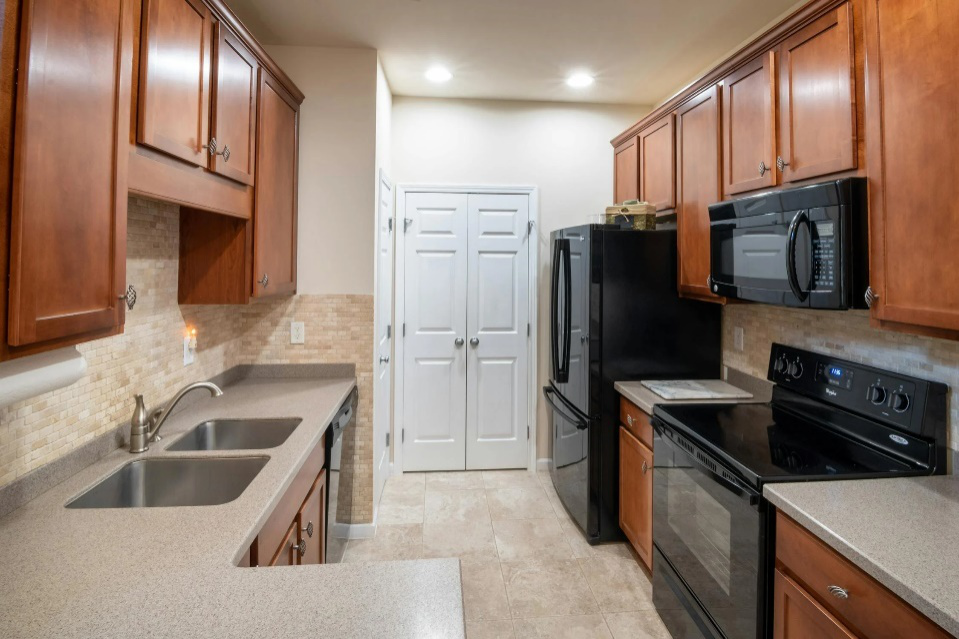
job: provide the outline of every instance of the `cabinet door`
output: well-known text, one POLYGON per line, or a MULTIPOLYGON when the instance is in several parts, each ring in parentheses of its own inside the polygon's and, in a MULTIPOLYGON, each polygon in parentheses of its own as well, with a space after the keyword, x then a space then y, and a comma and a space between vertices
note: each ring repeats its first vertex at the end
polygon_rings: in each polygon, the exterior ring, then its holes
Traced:
POLYGON ((15 346, 70 339, 83 334, 100 335, 116 331, 124 319, 118 296, 124 287, 127 203, 126 178, 129 143, 123 134, 129 130, 133 43, 132 7, 129 0, 77 0, 73 2, 27 0, 22 13, 11 210, 8 343, 15 346))
POLYGON ((679 268, 678 287, 681 294, 716 301, 723 299, 713 295, 707 283, 711 271, 710 228, 708 206, 722 199, 720 118, 721 112, 720 87, 716 85, 705 90, 681 107, 677 113, 677 212, 679 268))
POLYGON ((218 22, 214 75, 216 79, 214 85, 211 135, 217 142, 217 152, 210 157, 211 169, 220 174, 248 185, 254 184, 256 127, 257 63, 255 58, 242 43, 224 24, 218 22))
POLYGON ((638 151, 637 138, 634 137, 614 149, 614 197, 615 203, 620 204, 625 201, 639 199, 638 174, 638 151))
POLYGON ((638 137, 639 153, 640 198, 656 207, 656 211, 674 208, 676 204, 675 191, 675 154, 674 115, 670 114, 641 132, 638 137))
POLYGON ((774 588, 774 639, 807 639, 813 637, 820 639, 855 639, 857 638, 814 599, 792 580, 777 569, 775 573, 774 588))
POLYGON ((652 483, 653 455, 651 450, 644 445, 625 428, 620 426, 620 526, 647 567, 652 568, 652 483))
POLYGON ((857 146, 854 51, 851 4, 846 3, 790 37, 781 45, 780 66, 780 116, 779 139, 783 169, 782 178, 785 183, 857 168, 856 152, 857 146))
POLYGON ((209 154, 203 147, 208 144, 213 13, 199 0, 144 0, 142 15, 137 141, 199 166, 207 166, 209 154))
POLYGON ((306 543, 306 550, 300 561, 301 564, 318 564, 325 563, 325 521, 327 480, 327 471, 323 470, 317 478, 298 515, 300 524, 299 540, 306 543))
POLYGON ((297 517, 293 522, 285 535, 269 566, 289 566, 298 565, 300 559, 298 534, 299 520, 297 517))
POLYGON ((959 225, 957 221, 959 182, 954 177, 959 161, 959 121, 954 110, 959 102, 959 87, 953 70, 959 65, 959 2, 921 2, 917 0, 871 0, 865 3, 867 161, 870 178, 870 286, 880 296, 872 310, 875 320, 959 332, 959 289, 954 280, 959 267, 959 225))
POLYGON ((253 297, 264 297, 294 293, 296 288, 298 125, 298 104, 266 70, 261 68, 257 115, 257 149, 254 221, 254 246, 253 297))
POLYGON ((775 56, 774 52, 769 52, 748 63, 723 80, 723 171, 726 196, 776 185, 776 138, 775 56))

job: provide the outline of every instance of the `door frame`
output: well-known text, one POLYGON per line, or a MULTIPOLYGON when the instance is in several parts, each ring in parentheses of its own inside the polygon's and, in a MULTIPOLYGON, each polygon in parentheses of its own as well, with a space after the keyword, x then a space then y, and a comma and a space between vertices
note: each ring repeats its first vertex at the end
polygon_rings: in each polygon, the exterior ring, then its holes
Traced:
POLYGON ((396 295, 395 283, 396 251, 396 189, 386 172, 381 168, 378 173, 376 193, 376 212, 374 246, 374 340, 372 358, 372 382, 373 406, 372 427, 374 440, 373 447, 373 504, 374 522, 385 481, 391 473, 390 468, 393 445, 393 381, 396 370, 395 363, 395 327, 393 323, 396 295), (390 400, 387 407, 378 406, 375 400, 382 390, 382 382, 378 374, 380 353, 378 349, 379 325, 384 322, 390 324, 390 336, 389 341, 391 361, 387 364, 390 368, 389 383, 390 400), (389 240, 393 253, 393 259, 388 266, 388 273, 380 273, 380 227, 381 219, 384 214, 382 192, 385 188, 390 190, 389 199, 392 203, 389 240), (392 296, 390 308, 386 313, 386 317, 382 317, 379 310, 380 277, 389 276, 392 296), (386 433, 389 438, 381 458, 376 458, 377 442, 386 433), (388 421, 385 432, 379 429, 383 420, 388 421))
POLYGON ((403 328, 406 319, 405 298, 405 277, 406 195, 414 193, 484 194, 525 195, 529 197, 529 218, 532 225, 530 233, 528 274, 529 282, 529 311, 530 335, 527 341, 529 372, 527 388, 529 437, 528 441, 527 470, 536 471, 537 415, 537 367, 538 319, 537 314, 538 286, 539 228, 538 186, 490 186, 415 184, 400 184, 395 186, 394 225, 396 239, 394 247, 394 276, 395 280, 394 299, 395 316, 394 333, 399 338, 394 340, 394 397, 391 441, 401 440, 398 445, 393 446, 393 475, 403 474, 403 445, 404 375, 403 366, 405 351, 403 328))

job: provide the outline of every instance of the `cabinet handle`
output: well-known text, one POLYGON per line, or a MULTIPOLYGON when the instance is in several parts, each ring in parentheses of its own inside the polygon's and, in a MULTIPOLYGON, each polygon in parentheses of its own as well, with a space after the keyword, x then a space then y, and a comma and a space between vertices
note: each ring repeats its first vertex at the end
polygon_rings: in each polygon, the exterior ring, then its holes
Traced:
POLYGON ((870 287, 867 287, 864 298, 867 308, 871 308, 879 298, 879 295, 870 287))
POLYGON ((220 154, 223 158, 224 162, 228 162, 231 154, 230 150, 228 145, 224 145, 224 149, 223 150, 220 154))
POLYGON ((830 585, 827 589, 830 593, 837 598, 845 600, 849 598, 849 594, 847 590, 843 588, 836 585, 830 585))
POLYGON ((224 145, 223 150, 218 152, 218 143, 215 137, 210 139, 210 143, 201 147, 207 150, 211 156, 219 155, 223 157, 224 161, 228 162, 231 153, 228 145, 224 145))
POLYGON ((645 475, 647 472, 649 467, 647 461, 644 460, 643 462, 642 469, 642 473, 645 475))
POLYGON ((760 177, 764 176, 765 172, 769 171, 770 169, 765 163, 764 161, 761 161, 758 168, 760 177))
POLYGON ((627 423, 629 426, 633 426, 633 418, 631 415, 627 415, 627 423))
POLYGON ((783 172, 785 167, 789 166, 789 162, 784 161, 783 157, 778 155, 776 164, 777 164, 778 171, 783 172))
POLYGON ((125 302, 129 310, 132 310, 136 303, 137 299, 137 293, 133 285, 129 285, 126 292, 121 292, 118 296, 118 300, 125 302))
POLYGON ((268 284, 269 280, 268 274, 264 274, 262 278, 256 282, 260 284, 265 288, 266 288, 268 284))
POLYGON ((213 156, 217 154, 218 143, 215 137, 212 137, 207 145, 203 145, 202 148, 207 149, 210 155, 213 156))
POLYGON ((309 538, 312 538, 314 533, 314 526, 312 521, 308 521, 308 523, 306 527, 302 529, 302 532, 305 532, 309 538))
POLYGON ((305 541, 302 540, 297 543, 292 543, 291 548, 297 553, 299 557, 303 557, 305 554, 307 546, 305 541))

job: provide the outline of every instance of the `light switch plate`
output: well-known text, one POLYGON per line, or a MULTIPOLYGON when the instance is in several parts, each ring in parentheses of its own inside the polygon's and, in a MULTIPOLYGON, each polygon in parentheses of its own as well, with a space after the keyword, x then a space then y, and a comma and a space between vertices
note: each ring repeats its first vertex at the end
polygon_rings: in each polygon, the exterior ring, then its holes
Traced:
POLYGON ((195 361, 195 350, 191 346, 191 337, 183 337, 183 365, 186 366, 193 364, 195 361))
POLYGON ((741 327, 734 327, 734 346, 736 350, 742 352, 744 349, 744 329, 741 327))
POLYGON ((305 344, 305 327, 304 322, 292 321, 290 327, 290 344, 305 344))

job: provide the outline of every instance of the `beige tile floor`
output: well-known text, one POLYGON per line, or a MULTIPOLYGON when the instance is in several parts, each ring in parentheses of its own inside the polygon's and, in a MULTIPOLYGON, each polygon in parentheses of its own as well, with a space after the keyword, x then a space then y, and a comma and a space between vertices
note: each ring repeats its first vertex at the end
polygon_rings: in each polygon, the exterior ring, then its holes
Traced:
POLYGON ((670 639, 652 605, 650 582, 626 543, 590 546, 558 500, 547 473, 519 471, 406 474, 388 479, 381 501, 375 538, 349 541, 343 561, 351 562, 453 557, 461 559, 467 639, 591 638, 670 639))

